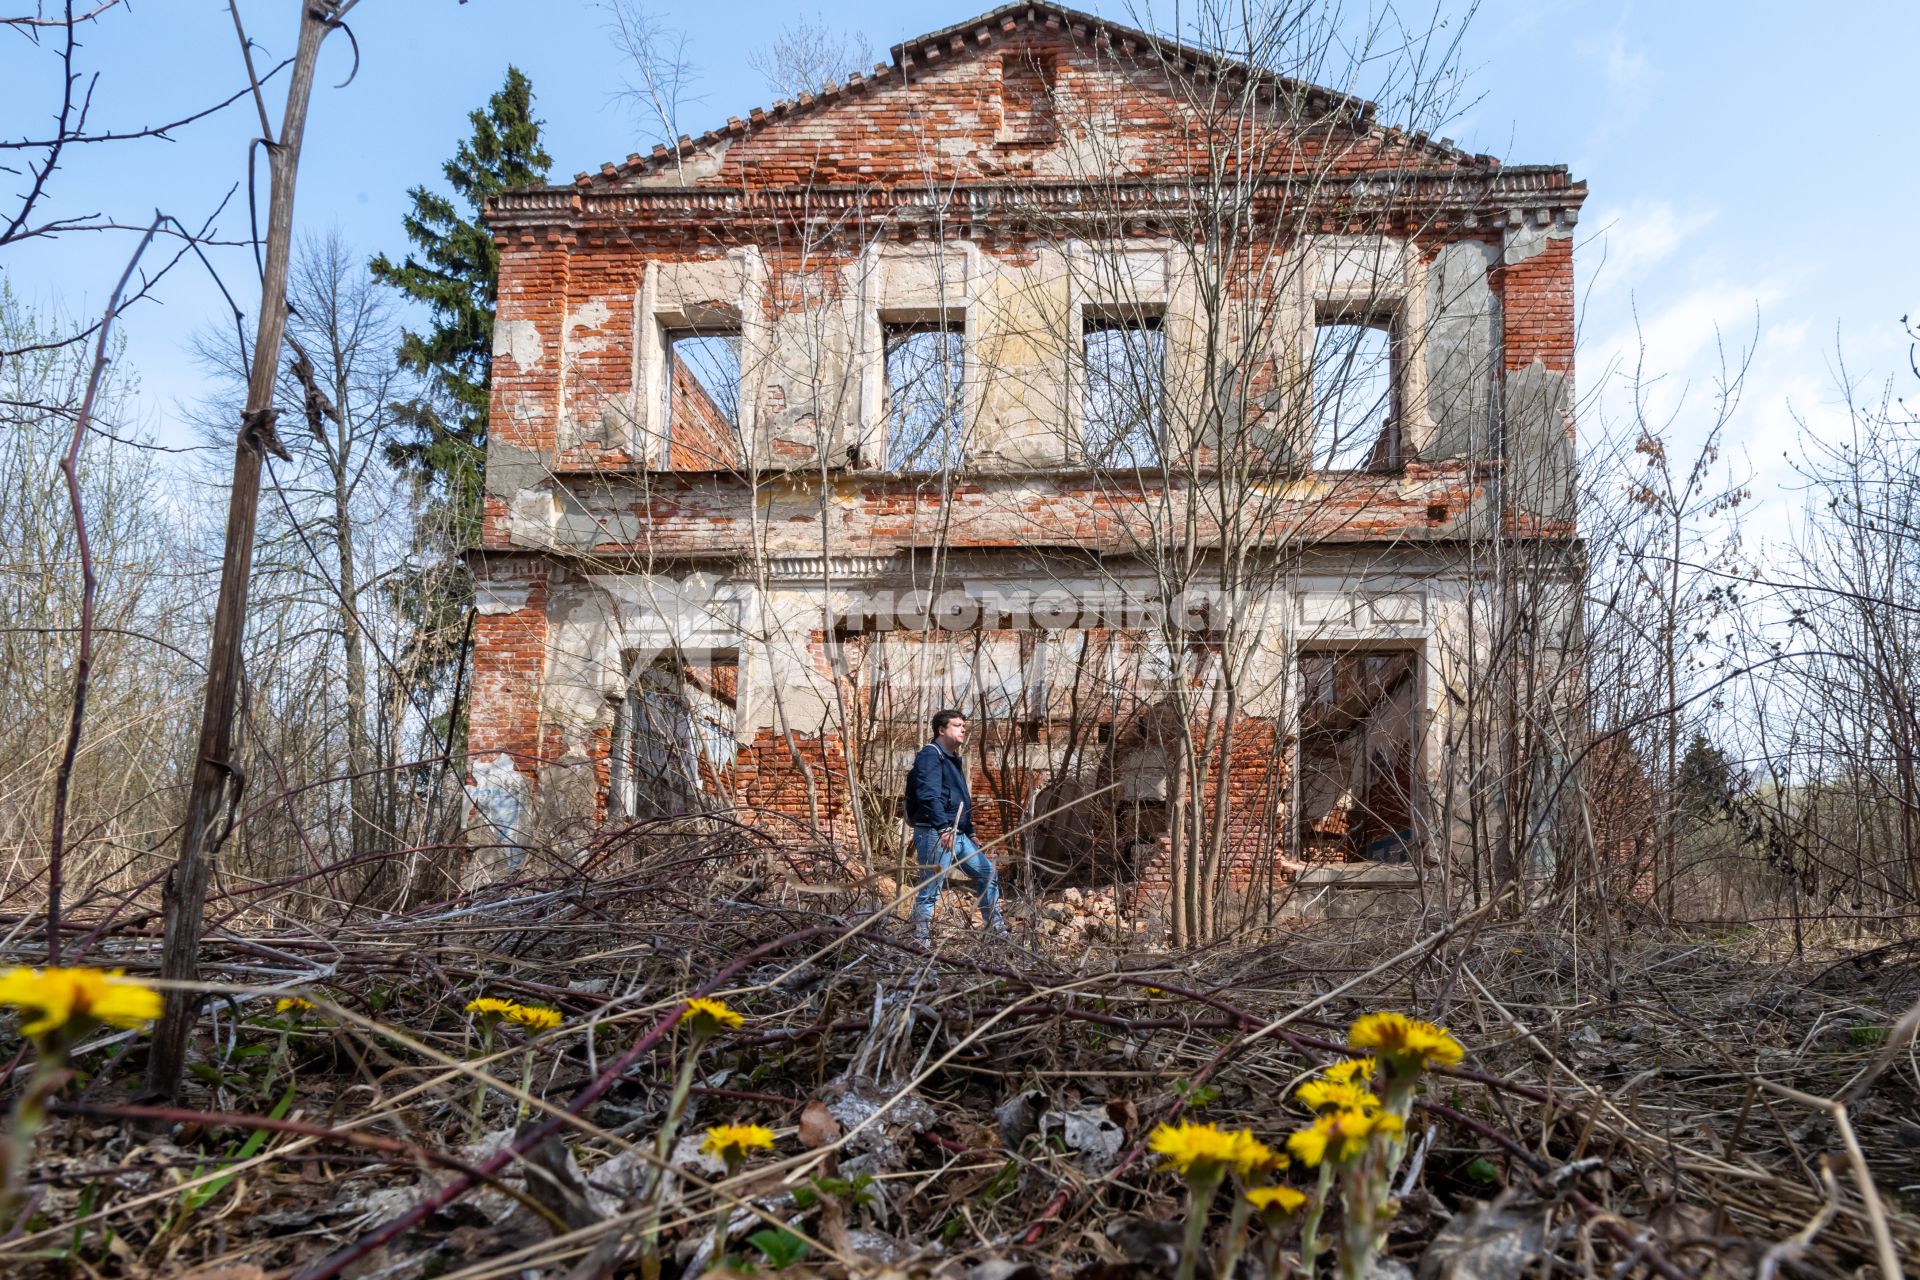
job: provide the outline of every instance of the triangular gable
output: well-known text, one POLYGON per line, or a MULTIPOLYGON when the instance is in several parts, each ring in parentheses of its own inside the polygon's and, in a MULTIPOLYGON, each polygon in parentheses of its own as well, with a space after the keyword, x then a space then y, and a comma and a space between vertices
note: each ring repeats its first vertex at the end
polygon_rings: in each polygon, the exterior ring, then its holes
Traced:
POLYGON ((1092 57, 1111 72, 1131 72, 1146 82, 1161 76, 1160 90, 1170 104, 1176 96, 1164 71, 1247 80, 1274 95, 1302 96, 1315 118, 1338 120, 1344 132, 1381 141, 1404 168, 1412 152, 1421 168, 1497 168, 1491 156, 1472 156, 1444 141, 1380 127, 1373 103, 1290 79, 1062 6, 1019 2, 895 45, 888 63, 825 87, 821 93, 773 103, 698 136, 576 176, 575 187, 604 190, 640 186, 890 182, 898 177, 887 160, 902 156, 903 132, 918 131, 906 144, 935 150, 956 163, 941 178, 1020 176, 1086 177, 1022 161, 1021 151, 1044 150, 1049 138, 1023 110, 1052 92, 1046 56, 1059 51, 1083 66, 1092 57), (908 114, 946 107, 930 138, 924 119, 908 122, 908 114), (981 91, 988 78, 999 82, 998 99, 981 91))

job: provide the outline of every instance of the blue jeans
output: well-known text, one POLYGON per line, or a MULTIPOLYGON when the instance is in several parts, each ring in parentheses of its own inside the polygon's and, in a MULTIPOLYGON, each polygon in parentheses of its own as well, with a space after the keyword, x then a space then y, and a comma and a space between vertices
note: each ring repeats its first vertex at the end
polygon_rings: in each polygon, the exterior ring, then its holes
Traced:
POLYGON ((932 915, 942 889, 956 867, 970 880, 986 927, 992 928, 1000 925, 998 875, 991 862, 984 856, 971 836, 956 831, 951 849, 942 846, 940 828, 914 827, 914 840, 921 884, 916 896, 911 920, 916 934, 924 939, 930 929, 932 915))

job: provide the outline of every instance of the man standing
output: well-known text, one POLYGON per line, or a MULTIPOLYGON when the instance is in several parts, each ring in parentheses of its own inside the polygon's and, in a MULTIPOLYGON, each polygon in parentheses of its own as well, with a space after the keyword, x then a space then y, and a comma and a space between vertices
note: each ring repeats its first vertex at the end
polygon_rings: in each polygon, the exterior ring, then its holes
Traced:
POLYGON ((955 866, 971 881, 986 928, 996 933, 1006 932, 998 910, 998 873, 975 842, 966 764, 962 756, 968 723, 960 711, 944 708, 932 716, 933 740, 919 751, 908 775, 905 799, 907 821, 912 825, 921 884, 911 913, 915 938, 923 943, 929 939, 933 910, 947 878, 955 866))

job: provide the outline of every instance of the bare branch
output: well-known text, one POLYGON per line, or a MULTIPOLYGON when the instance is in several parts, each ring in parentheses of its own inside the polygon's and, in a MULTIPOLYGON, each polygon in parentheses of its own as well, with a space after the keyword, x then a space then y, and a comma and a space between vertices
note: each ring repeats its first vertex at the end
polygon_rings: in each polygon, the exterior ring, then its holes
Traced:
POLYGON ((152 224, 137 245, 109 298, 97 331, 96 348, 84 398, 75 419, 69 445, 60 467, 65 480, 76 537, 82 590, 73 691, 66 743, 56 775, 52 808, 46 919, 46 944, 49 963, 59 963, 62 872, 66 841, 66 821, 71 782, 84 724, 93 658, 93 626, 97 584, 78 471, 79 458, 107 366, 107 342, 127 284, 165 216, 157 211, 152 224))
POLYGON ((605 31, 626 66, 622 88, 611 94, 639 117, 653 122, 656 140, 672 148, 681 136, 680 115, 683 108, 701 101, 687 92, 699 77, 688 51, 686 32, 669 26, 640 0, 600 0, 600 8, 607 16, 605 31))
POLYGON ((876 59, 871 45, 863 33, 834 30, 818 12, 811 19, 802 13, 767 45, 750 52, 745 61, 762 79, 777 98, 793 99, 805 94, 817 94, 829 83, 838 82, 850 72, 869 72, 876 59))
POLYGON ((107 11, 121 4, 124 0, 101 0, 93 10, 75 16, 69 3, 67 16, 60 18, 32 17, 0 17, 0 25, 18 28, 47 28, 62 27, 71 28, 77 24, 94 20, 107 11))

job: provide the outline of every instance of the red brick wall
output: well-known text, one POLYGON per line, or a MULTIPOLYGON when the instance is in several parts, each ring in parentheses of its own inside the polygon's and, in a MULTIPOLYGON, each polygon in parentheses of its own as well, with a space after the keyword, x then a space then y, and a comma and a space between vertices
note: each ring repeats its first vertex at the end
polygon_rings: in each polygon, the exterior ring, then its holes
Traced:
MULTIPOLYGON (((797 833, 809 829, 812 813, 818 812, 818 835, 837 841, 846 851, 855 848, 853 797, 842 742, 837 734, 784 734, 768 729, 742 750, 734 769, 723 784, 748 813, 758 812, 764 825, 797 833), (789 825, 766 817, 769 813, 797 820, 789 825)), ((1284 810, 1289 779, 1286 761, 1276 751, 1276 728, 1272 721, 1243 716, 1238 722, 1226 782, 1228 865, 1222 870, 1232 882, 1242 885, 1261 872, 1286 846, 1284 810)), ((1020 858, 1030 822, 1039 816, 1030 810, 1029 789, 1051 779, 1051 774, 1024 767, 1002 768, 971 750, 969 784, 974 799, 976 838, 1003 867, 1020 858)), ((1221 795, 1217 769, 1209 767, 1202 787, 1209 842, 1221 795)), ((904 769, 875 779, 871 786, 885 798, 899 795, 905 783, 904 769)), ((1164 864, 1143 867, 1142 882, 1165 885, 1167 868, 1164 864)))
POLYGON ((669 470, 711 470, 736 465, 740 462, 739 434, 735 422, 715 401, 683 361, 676 359, 673 363, 672 412, 668 435, 670 453, 669 470))
MULTIPOLYGON (((1503 369, 1509 373, 1528 368, 1537 361, 1547 370, 1566 376, 1566 433, 1570 442, 1575 434, 1572 413, 1574 389, 1575 302, 1571 236, 1546 239, 1538 253, 1492 271, 1491 285, 1501 301, 1504 332, 1503 369)), ((1575 531, 1571 521, 1511 509, 1507 515, 1509 527, 1516 533, 1568 536, 1575 531)), ((1546 406, 1534 404, 1525 407, 1530 412, 1541 412, 1546 406)))
POLYGON ((478 566, 483 607, 476 619, 469 719, 469 751, 474 758, 489 758, 504 751, 522 771, 531 772, 542 757, 540 699, 548 652, 548 565, 536 556, 494 558, 478 566), (524 604, 510 610, 487 600, 512 602, 524 591, 524 604))
POLYGON ((1575 317, 1572 242, 1572 237, 1546 240, 1540 251, 1514 264, 1496 268, 1492 275, 1492 287, 1502 303, 1505 334, 1504 367, 1509 371, 1525 368, 1537 358, 1550 370, 1571 373, 1574 366, 1575 317))
MULTIPOLYGON (((1087 132, 1139 141, 1127 150, 1130 174, 1143 179, 1212 173, 1223 145, 1240 149, 1237 167, 1310 168, 1322 174, 1360 172, 1384 166, 1477 167, 1483 162, 1383 129, 1336 106, 1333 98, 1317 91, 1305 113, 1274 102, 1270 93, 1232 133, 1217 129, 1225 92, 1217 82, 1183 73, 1177 83, 1151 53, 1056 24, 1020 29, 1011 18, 1001 29, 976 31, 908 51, 904 65, 882 75, 853 77, 832 92, 735 118, 695 144, 727 147, 719 166, 691 165, 693 185, 799 187, 807 184, 938 183, 993 177, 1063 177, 1059 161, 1046 162, 1056 138, 1087 132), (1041 97, 1051 88, 1053 111, 1045 111, 1041 97)), ((656 152, 585 180, 619 182, 636 174, 683 172, 671 158, 656 152)))
MULTIPOLYGON (((634 486, 619 473, 635 462, 599 425, 609 405, 633 395, 634 306, 649 264, 721 259, 730 247, 757 246, 767 273, 766 320, 840 287, 839 271, 877 234, 913 234, 895 214, 936 187, 947 201, 968 184, 1071 180, 1060 147, 1097 111, 1103 141, 1123 140, 1123 181, 1176 180, 1218 161, 1219 133, 1205 128, 1149 53, 1035 10, 928 45, 912 43, 900 68, 772 112, 755 112, 687 149, 693 192, 682 197, 662 186, 677 169, 665 155, 608 167, 570 190, 541 194, 552 213, 496 219, 502 257, 491 437, 499 449, 525 450, 609 517, 632 516, 646 529, 646 553, 663 559, 819 553, 827 520, 837 555, 881 555, 909 549, 1071 547, 1128 553, 1166 525, 1161 480, 1138 486, 1066 471, 1049 479, 963 476, 944 500, 916 481, 840 471, 827 480, 760 475, 756 485, 711 463, 724 424, 673 441, 669 468, 634 486), (848 216, 822 245, 810 197, 833 188, 877 193, 880 229, 848 216), (725 213, 721 187, 788 201, 785 212, 725 213)), ((507 527, 509 493, 488 493, 478 571, 527 595, 525 607, 482 615, 477 628, 472 751, 557 759, 569 746, 539 721, 547 638, 545 562, 515 550, 507 527)), ((1437 541, 1485 493, 1487 474, 1458 461, 1412 462, 1401 475, 1344 479, 1337 493, 1273 507, 1260 533, 1277 539, 1394 542, 1437 541)), ((1338 177, 1415 170, 1443 181, 1487 181, 1499 166, 1353 119, 1354 128, 1283 133, 1278 109, 1231 143, 1246 148, 1235 169, 1338 177)), ((747 809, 818 820, 823 832, 851 838, 846 754, 837 738, 763 731, 743 749, 727 781, 747 809)), ((1505 325, 1503 369, 1573 370, 1572 240, 1547 238, 1539 252, 1493 273, 1505 325)), ((1247 719, 1237 726, 1224 796, 1209 770, 1205 802, 1226 805, 1230 839, 1248 869, 1272 854, 1288 780, 1273 725, 1247 719)), ((1319 197, 1313 210, 1269 209, 1299 233, 1416 232, 1425 254, 1451 239, 1497 240, 1508 210, 1434 204, 1367 213, 1354 201, 1319 197)), ((941 231, 1004 261, 1030 262, 1042 233, 1012 216, 962 213, 941 231)), ((992 839, 1021 817, 1034 776, 1022 767, 977 774, 982 839, 992 839)), ((1248 518, 1199 506, 1198 539, 1217 540, 1216 520, 1248 518)), ((1272 287, 1264 262, 1249 262, 1237 295, 1272 287)), ((1560 172, 1538 179, 1576 207, 1582 195, 1560 172)), ((1167 221, 1129 220, 1121 234, 1166 237, 1167 221)), ((1249 400, 1274 389, 1274 369, 1249 371, 1249 400)), ((635 548, 612 541, 590 551, 617 558, 635 548)), ((605 731, 587 748, 605 755, 605 731)))
MULTIPOLYGON (((842 554, 875 555, 942 542, 951 549, 1078 545, 1120 552, 1151 544, 1155 529, 1164 529, 1168 518, 1161 483, 1136 484, 1131 477, 1068 472, 1045 478, 984 475, 954 482, 945 500, 922 479, 843 473, 829 480, 831 500, 822 502, 818 477, 803 472, 794 482, 714 473, 653 474, 644 491, 615 476, 585 487, 597 503, 645 522, 648 552, 658 556, 819 553, 821 519, 832 519, 837 548, 842 554), (793 514, 769 521, 765 505, 771 492, 794 495, 793 514)), ((1344 476, 1337 491, 1263 503, 1261 534, 1273 537, 1398 541, 1439 537, 1442 525, 1483 494, 1485 477, 1465 463, 1410 464, 1402 474, 1344 476)), ((1202 491, 1196 501, 1197 546, 1215 543, 1220 534, 1217 496, 1202 491)), ((510 548, 503 521, 487 528, 484 546, 510 548)), ((631 550, 627 544, 609 541, 581 550, 613 555, 631 550)), ((1235 512, 1245 534, 1247 514, 1235 512)))

